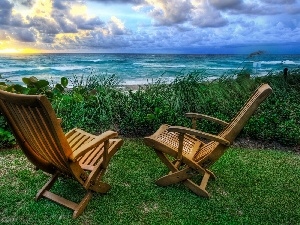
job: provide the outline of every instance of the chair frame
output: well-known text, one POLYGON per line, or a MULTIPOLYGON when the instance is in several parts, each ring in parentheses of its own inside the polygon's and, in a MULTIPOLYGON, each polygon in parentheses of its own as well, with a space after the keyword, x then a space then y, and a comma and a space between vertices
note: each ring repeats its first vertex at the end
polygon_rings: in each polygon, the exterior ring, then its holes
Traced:
POLYGON ((197 195, 205 197, 211 197, 206 188, 209 179, 214 179, 217 177, 209 169, 224 153, 228 147, 232 145, 235 139, 258 107, 272 92, 272 88, 267 84, 262 84, 257 88, 234 118, 229 123, 220 119, 206 115, 197 113, 185 113, 187 117, 192 119, 192 128, 177 126, 172 126, 165 124, 161 125, 159 129, 152 135, 144 138, 145 144, 153 148, 160 160, 166 165, 169 170, 168 174, 158 179, 155 183, 160 186, 166 186, 181 182, 197 195), (198 119, 205 119, 223 126, 223 130, 216 135, 197 130, 196 124, 198 119), (199 174, 203 176, 199 185, 190 179, 199 174), (202 139, 209 140, 206 144, 202 139), (174 160, 170 160, 171 156, 174 160))
POLYGON ((117 132, 111 131, 107 131, 97 136, 86 132, 80 129, 75 128, 65 134, 61 127, 61 119, 57 119, 54 111, 50 103, 46 97, 41 95, 27 95, 11 93, 0 90, 0 109, 7 120, 21 149, 29 160, 36 168, 53 175, 50 179, 38 192, 35 198, 37 200, 43 197, 51 200, 73 210, 73 218, 77 218, 85 209, 94 193, 107 193, 111 187, 110 185, 101 181, 111 158, 122 145, 123 139, 117 139, 117 132), (66 177, 74 179, 82 185, 87 192, 80 203, 76 203, 50 192, 51 187, 53 186, 59 177, 66 177))

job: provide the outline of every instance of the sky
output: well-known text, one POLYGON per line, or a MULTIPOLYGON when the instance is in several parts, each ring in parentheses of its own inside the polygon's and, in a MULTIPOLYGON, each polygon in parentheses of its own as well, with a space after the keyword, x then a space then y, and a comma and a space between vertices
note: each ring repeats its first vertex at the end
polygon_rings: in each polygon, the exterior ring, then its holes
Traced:
POLYGON ((106 53, 171 53, 178 54, 182 53, 203 54, 247 54, 257 51, 264 51, 271 54, 300 54, 300 0, 0 0, 0 53, 54 53, 66 52, 75 53, 79 52, 106 53))

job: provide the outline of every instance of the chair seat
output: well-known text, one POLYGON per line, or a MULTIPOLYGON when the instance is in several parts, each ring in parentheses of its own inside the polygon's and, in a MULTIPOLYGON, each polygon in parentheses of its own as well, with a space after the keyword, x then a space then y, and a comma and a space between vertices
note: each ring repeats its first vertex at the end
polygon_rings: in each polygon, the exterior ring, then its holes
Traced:
MULTIPOLYGON (((164 124, 152 135, 148 137, 147 137, 143 140, 146 142, 152 143, 150 145, 157 147, 159 146, 159 150, 160 149, 165 153, 170 155, 171 156, 176 157, 178 153, 179 143, 179 133, 175 132, 168 132, 168 130, 167 130, 170 126, 166 124, 164 124)), ((204 145, 205 144, 198 139, 193 136, 186 134, 184 135, 183 144, 183 150, 182 152, 183 162, 193 160, 194 155, 199 151, 200 147, 204 145)))
MULTIPOLYGON (((84 155, 78 158, 78 161, 81 167, 85 170, 87 170, 92 171, 97 164, 102 162, 103 158, 104 147, 104 143, 103 143, 90 150, 84 155)), ((90 142, 94 140, 97 136, 93 135, 82 130, 77 128, 75 128, 67 133, 66 132, 66 137, 69 144, 72 149, 73 152, 79 148, 83 145, 90 142)), ((111 151, 107 154, 114 154, 117 150, 116 145, 120 143, 120 139, 110 139, 108 149, 111 151), (115 152, 110 152, 113 151, 115 152)))

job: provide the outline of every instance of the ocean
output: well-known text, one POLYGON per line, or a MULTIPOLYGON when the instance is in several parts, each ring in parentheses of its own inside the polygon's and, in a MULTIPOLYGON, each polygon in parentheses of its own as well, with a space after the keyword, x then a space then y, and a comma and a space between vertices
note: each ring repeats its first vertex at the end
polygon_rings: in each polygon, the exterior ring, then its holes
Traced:
POLYGON ((108 76, 115 74, 120 80, 120 84, 127 85, 137 85, 151 83, 160 78, 167 82, 171 81, 178 75, 200 70, 205 79, 214 79, 226 74, 230 75, 243 68, 249 70, 252 76, 262 76, 267 74, 272 71, 281 71, 285 68, 291 69, 300 67, 300 55, 274 55, 262 54, 251 57, 248 55, 210 55, 166 54, 100 54, 96 53, 92 54, 76 54, 35 54, 29 55, 25 54, 21 55, 10 54, 4 55, 0 55, 0 73, 3 79, 22 84, 22 78, 25 77, 35 76, 39 79, 46 79, 55 83, 63 76, 71 79, 75 76, 80 76, 87 77, 91 75, 101 75, 108 76))

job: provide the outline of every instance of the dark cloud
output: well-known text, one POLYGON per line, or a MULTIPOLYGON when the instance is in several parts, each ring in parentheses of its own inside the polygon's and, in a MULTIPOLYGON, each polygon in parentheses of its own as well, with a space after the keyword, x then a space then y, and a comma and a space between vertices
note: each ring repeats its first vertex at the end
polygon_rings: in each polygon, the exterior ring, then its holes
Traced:
POLYGON ((67 3, 60 0, 54 0, 53 3, 53 7, 56 9, 63 10, 65 10, 69 7, 65 4, 67 3))
POLYGON ((300 7, 299 6, 297 7, 291 7, 287 9, 287 12, 292 15, 300 15, 300 7))
POLYGON ((98 17, 96 17, 88 19, 81 16, 75 16, 77 17, 73 17, 72 20, 76 25, 78 29, 87 30, 94 30, 96 26, 100 26, 104 24, 98 17))
POLYGON ((201 15, 197 15, 192 22, 193 25, 197 27, 207 28, 211 27, 212 28, 222 27, 228 24, 228 20, 222 17, 218 12, 213 12, 213 11, 209 14, 201 15))
POLYGON ((264 3, 275 4, 292 4, 296 3, 296 0, 265 0, 264 3))
POLYGON ((14 4, 13 3, 9 3, 11 2, 7 0, 1 0, 0 3, 0 10, 6 9, 10 9, 9 10, 13 8, 14 4))
POLYGON ((232 9, 239 8, 243 2, 243 0, 209 0, 210 4, 216 8, 221 10, 228 9, 232 9))
POLYGON ((256 3, 248 3, 247 4, 243 4, 240 8, 231 10, 230 12, 231 14, 242 15, 240 14, 249 15, 259 15, 257 16, 264 15, 273 15, 280 14, 282 13, 282 9, 277 7, 272 7, 269 5, 260 5, 256 3))
POLYGON ((11 31, 11 36, 15 39, 22 42, 34 42, 36 41, 35 36, 35 35, 32 29, 20 28, 16 29, 13 29, 12 33, 11 31))
POLYGON ((102 33, 96 32, 93 34, 92 35, 92 39, 87 39, 81 42, 82 46, 89 48, 99 49, 100 48, 105 49, 124 48, 131 46, 131 45, 130 41, 122 36, 104 36, 102 33))
POLYGON ((144 0, 87 0, 90 1, 102 3, 127 3, 136 4, 140 4, 146 1, 144 0))
POLYGON ((10 26, 15 27, 27 27, 27 25, 24 21, 22 16, 19 14, 14 14, 16 15, 12 16, 11 15, 10 26))
POLYGON ((22 0, 21 3, 21 5, 28 7, 32 7, 34 5, 35 1, 36 0, 22 0))
POLYGON ((54 8, 51 14, 52 17, 60 27, 62 31, 62 32, 67 33, 76 33, 78 32, 77 27, 77 25, 71 21, 68 17, 70 17, 70 16, 67 10, 66 11, 55 8, 54 8))
POLYGON ((12 9, 14 5, 14 4, 11 3, 7 0, 1 0, 0 3, 0 25, 7 25, 9 24, 12 13, 12 9))
POLYGON ((76 33, 78 32, 77 27, 74 23, 69 22, 66 18, 58 18, 55 20, 59 23, 60 27, 64 33, 76 33))
POLYGON ((55 39, 54 35, 50 35, 44 34, 45 35, 41 35, 41 42, 44 43, 48 43, 49 44, 54 43, 54 37, 55 39))
POLYGON ((56 34, 60 33, 60 27, 56 22, 54 19, 50 19, 42 17, 36 17, 38 16, 30 18, 30 22, 29 26, 32 27, 33 27, 39 31, 40 33, 49 34, 56 34))

